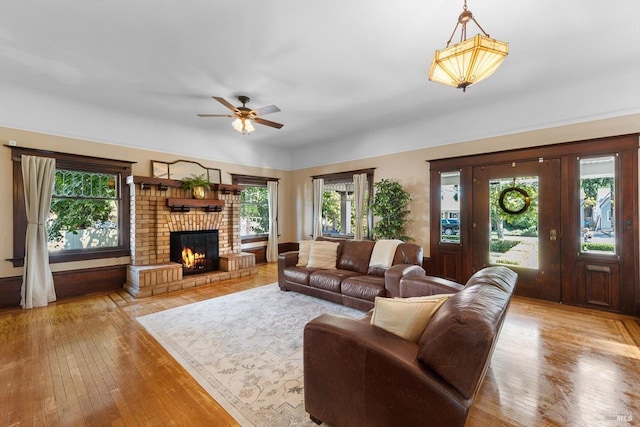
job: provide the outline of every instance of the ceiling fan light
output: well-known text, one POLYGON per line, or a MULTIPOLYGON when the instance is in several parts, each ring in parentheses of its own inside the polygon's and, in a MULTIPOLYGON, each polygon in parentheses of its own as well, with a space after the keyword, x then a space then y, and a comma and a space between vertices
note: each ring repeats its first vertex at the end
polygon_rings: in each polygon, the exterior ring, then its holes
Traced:
POLYGON ((243 134, 249 134, 255 130, 251 120, 246 118, 237 118, 232 122, 232 127, 233 125, 234 129, 243 134))
POLYGON ((247 134, 251 133, 254 131, 255 131, 252 120, 248 119, 245 119, 244 123, 245 125, 245 129, 247 134))

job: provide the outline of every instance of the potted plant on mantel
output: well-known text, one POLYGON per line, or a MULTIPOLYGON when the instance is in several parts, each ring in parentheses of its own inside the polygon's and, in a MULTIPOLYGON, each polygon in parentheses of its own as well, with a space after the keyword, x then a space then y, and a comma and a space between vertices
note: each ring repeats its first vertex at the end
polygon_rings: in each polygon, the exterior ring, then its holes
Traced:
POLYGON ((191 190, 191 193, 194 199, 204 199, 206 189, 208 189, 210 185, 208 178, 203 174, 197 175, 192 173, 191 178, 186 178, 182 180, 182 188, 184 189, 191 190))
POLYGON ((374 238, 379 239, 398 239, 404 241, 413 241, 411 237, 405 235, 405 225, 409 220, 408 216, 410 212, 407 205, 411 198, 410 194, 397 182, 387 179, 382 179, 380 182, 374 183, 375 193, 372 205, 372 211, 379 219, 376 223, 373 229, 374 238))

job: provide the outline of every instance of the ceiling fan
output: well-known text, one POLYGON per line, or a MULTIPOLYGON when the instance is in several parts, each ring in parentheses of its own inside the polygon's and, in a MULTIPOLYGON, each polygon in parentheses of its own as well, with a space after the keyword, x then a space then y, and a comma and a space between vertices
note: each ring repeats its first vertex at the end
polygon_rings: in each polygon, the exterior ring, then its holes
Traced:
POLYGON ((198 114, 199 117, 228 117, 235 118, 232 124, 236 130, 244 134, 249 134, 255 130, 253 122, 279 129, 283 127, 283 124, 278 123, 264 119, 259 116, 281 111, 277 106, 273 105, 256 109, 251 109, 245 106, 250 100, 247 96, 241 95, 237 97, 243 106, 236 107, 223 98, 219 97, 211 97, 233 111, 233 114, 198 114))

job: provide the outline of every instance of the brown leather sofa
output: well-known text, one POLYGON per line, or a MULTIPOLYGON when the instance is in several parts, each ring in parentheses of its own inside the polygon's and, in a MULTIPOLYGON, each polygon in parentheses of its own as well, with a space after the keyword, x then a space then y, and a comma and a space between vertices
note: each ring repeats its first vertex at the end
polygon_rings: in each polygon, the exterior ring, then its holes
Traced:
POLYGON ((356 241, 352 240, 319 238, 340 243, 337 254, 336 269, 316 269, 305 267, 297 267, 298 251, 292 251, 279 254, 278 263, 278 280, 280 289, 295 291, 365 311, 372 309, 376 296, 394 297, 399 296, 400 279, 413 275, 424 276, 426 271, 421 267, 423 259, 423 250, 420 245, 409 243, 402 243, 397 247, 392 265, 389 269, 368 266, 375 245, 375 241, 356 241))
MULTIPOLYGON (((448 427, 463 426, 488 366, 516 284, 517 274, 505 267, 489 267, 474 274, 463 288, 445 302, 431 318, 418 343, 414 343, 370 324, 368 316, 358 320, 325 314, 309 322, 304 330, 304 393, 306 410, 317 424, 323 421, 334 427, 444 426, 448 427)), ((412 279, 425 286, 429 286, 430 276, 412 279)), ((408 279, 404 284, 408 289, 411 285, 408 279)))

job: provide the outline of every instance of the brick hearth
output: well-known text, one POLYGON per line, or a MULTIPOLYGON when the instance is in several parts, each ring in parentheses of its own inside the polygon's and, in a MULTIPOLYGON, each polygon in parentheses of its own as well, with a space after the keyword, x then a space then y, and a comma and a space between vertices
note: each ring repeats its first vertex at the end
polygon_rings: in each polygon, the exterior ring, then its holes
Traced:
POLYGON ((188 191, 180 188, 180 181, 154 179, 142 177, 129 177, 128 182, 130 186, 131 242, 131 264, 128 268, 125 289, 135 297, 145 297, 208 284, 257 273, 254 254, 241 252, 240 219, 240 191, 228 191, 233 186, 218 186, 206 192, 205 198, 217 204, 225 203, 220 212, 210 212, 205 208, 200 207, 204 202, 199 201, 186 212, 173 212, 167 205, 167 199, 189 199, 190 195, 188 191), (220 270, 183 278, 181 264, 170 262, 170 232, 178 231, 214 230, 218 230, 220 263, 220 270), (157 185, 149 185, 150 180, 157 185))

